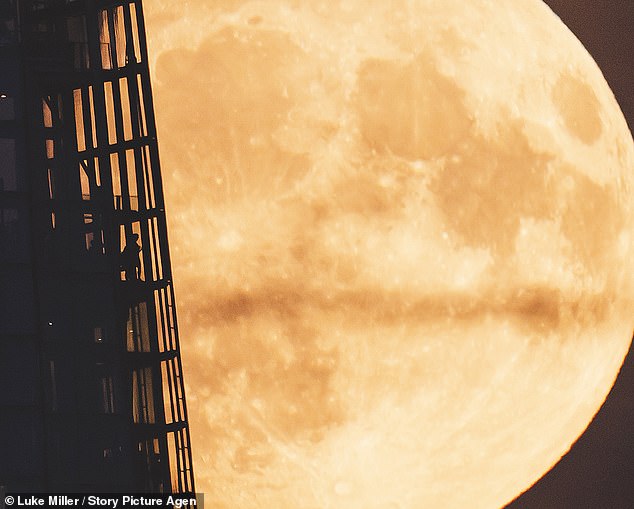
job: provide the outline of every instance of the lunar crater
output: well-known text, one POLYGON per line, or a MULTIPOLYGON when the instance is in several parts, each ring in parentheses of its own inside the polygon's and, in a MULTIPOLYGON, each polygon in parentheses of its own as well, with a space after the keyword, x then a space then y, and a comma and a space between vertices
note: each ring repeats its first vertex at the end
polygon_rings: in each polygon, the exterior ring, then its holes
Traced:
POLYGON ((569 132, 580 141, 585 144, 595 143, 600 137, 603 131, 600 113, 600 105, 596 95, 590 84, 580 77, 565 73, 561 75, 553 88, 552 99, 569 132))

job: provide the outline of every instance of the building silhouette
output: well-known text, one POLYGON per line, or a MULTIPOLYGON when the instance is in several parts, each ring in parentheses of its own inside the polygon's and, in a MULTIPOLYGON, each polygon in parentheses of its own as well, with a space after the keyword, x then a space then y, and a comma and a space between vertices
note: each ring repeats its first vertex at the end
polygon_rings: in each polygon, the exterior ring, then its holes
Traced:
POLYGON ((0 0, 0 484, 10 491, 194 492, 193 474, 160 170, 141 1, 71 0, 0 0))

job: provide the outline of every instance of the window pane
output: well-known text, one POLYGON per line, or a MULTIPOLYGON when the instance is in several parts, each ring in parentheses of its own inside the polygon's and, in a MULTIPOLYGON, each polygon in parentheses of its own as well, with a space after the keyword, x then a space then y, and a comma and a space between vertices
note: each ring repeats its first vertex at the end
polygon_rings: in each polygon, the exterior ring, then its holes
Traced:
POLYGON ((0 91, 0 121, 5 120, 14 120, 15 118, 14 100, 13 97, 8 96, 5 92, 0 91))
POLYGON ((28 257, 26 214, 24 207, 17 208, 13 207, 4 208, 0 206, 0 261, 5 261, 9 260, 18 261, 25 261, 28 257))
POLYGON ((0 46, 15 44, 16 40, 16 24, 14 19, 10 18, 2 17, 0 20, 0 46))
POLYGON ((25 340, 5 340, 0 341, 0 385, 3 389, 0 393, 0 405, 33 405, 36 398, 36 391, 39 386, 38 367, 38 354, 32 342, 25 340))
POLYGON ((17 190, 16 175, 16 165, 15 140, 7 138, 0 138, 0 160, 2 163, 0 166, 0 191, 13 191, 17 190))
POLYGON ((6 268, 9 269, 0 273, 0 300, 3 304, 0 308, 0 334, 16 334, 16 335, 33 333, 35 329, 34 316, 34 304, 33 281, 31 273, 26 270, 14 269, 6 268))

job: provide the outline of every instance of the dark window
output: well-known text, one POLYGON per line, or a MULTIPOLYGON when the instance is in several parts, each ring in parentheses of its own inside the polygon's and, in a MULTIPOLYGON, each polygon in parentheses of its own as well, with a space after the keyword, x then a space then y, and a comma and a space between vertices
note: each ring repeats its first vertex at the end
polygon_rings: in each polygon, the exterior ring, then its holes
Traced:
POLYGON ((131 352, 149 352, 150 348, 149 327, 147 305, 144 301, 137 305, 130 307, 127 324, 127 350, 131 352))
POLYGON ((38 356, 36 348, 32 342, 24 339, 19 340, 15 339, 10 340, 2 339, 0 343, 0 386, 2 390, 0 394, 0 405, 33 405, 36 399, 37 389, 40 383, 39 378, 38 356))
POLYGON ((28 252, 26 220, 27 220, 25 206, 21 204, 20 208, 8 207, 6 208, 0 207, 0 259, 22 261, 27 259, 29 254, 28 252))
POLYGON ((15 118, 14 98, 9 95, 8 93, 0 91, 0 121, 5 120, 14 120, 15 118))
POLYGON ((3 304, 0 308, 0 334, 16 334, 16 335, 32 333, 35 329, 35 323, 33 318, 34 308, 33 277, 29 270, 14 268, 0 272, 0 300, 3 304))
POLYGON ((89 54, 87 40, 86 20, 84 16, 79 17, 72 17, 67 19, 67 28, 68 40, 73 50, 74 62, 75 69, 89 69, 89 54))
POLYGON ((99 344, 103 343, 106 339, 105 328, 101 327, 94 327, 93 332, 94 342, 99 344))
POLYGON ((101 387, 102 403, 102 412, 106 414, 112 414, 115 412, 114 391, 114 387, 113 378, 110 374, 106 376, 102 376, 100 383, 101 387))
POLYGON ((0 21, 0 46, 10 45, 16 42, 16 24, 14 18, 7 18, 3 17, 0 21))
POLYGON ((57 378, 55 361, 50 359, 49 364, 50 384, 49 388, 50 400, 50 407, 52 412, 56 412, 58 410, 57 395, 57 378))
POLYGON ((135 423, 154 423, 155 421, 152 368, 143 368, 138 370, 133 370, 133 415, 135 423))
POLYGON ((0 191, 17 191, 16 166, 16 161, 15 140, 10 138, 0 138, 0 160, 3 164, 0 164, 0 191))

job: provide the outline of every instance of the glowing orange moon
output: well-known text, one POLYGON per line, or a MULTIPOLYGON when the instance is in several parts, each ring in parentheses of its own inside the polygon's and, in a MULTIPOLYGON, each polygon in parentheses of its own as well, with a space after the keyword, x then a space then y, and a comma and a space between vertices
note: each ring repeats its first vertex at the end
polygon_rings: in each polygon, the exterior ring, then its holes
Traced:
POLYGON ((162 1, 146 2, 158 121, 174 258, 198 484, 211 507, 230 509, 351 509, 492 508, 502 506, 532 484, 565 453, 599 408, 614 380, 633 333, 632 236, 634 146, 621 113, 597 66, 574 37, 542 2, 535 0, 334 0, 329 2, 280 0, 162 1))

